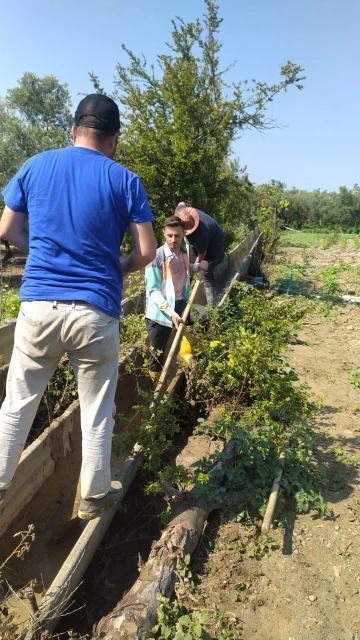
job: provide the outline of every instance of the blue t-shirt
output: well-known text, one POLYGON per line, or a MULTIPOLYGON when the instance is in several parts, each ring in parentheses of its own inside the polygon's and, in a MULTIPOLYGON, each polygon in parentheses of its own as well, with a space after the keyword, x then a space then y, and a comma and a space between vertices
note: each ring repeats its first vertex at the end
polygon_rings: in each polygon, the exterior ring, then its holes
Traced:
POLYGON ((96 150, 78 146, 45 152, 28 159, 2 192, 6 205, 14 211, 28 214, 29 226, 29 252, 20 293, 20 300, 82 300, 115 317, 119 317, 123 282, 120 258, 120 247, 129 222, 142 223, 154 220, 141 180, 136 175, 96 150))

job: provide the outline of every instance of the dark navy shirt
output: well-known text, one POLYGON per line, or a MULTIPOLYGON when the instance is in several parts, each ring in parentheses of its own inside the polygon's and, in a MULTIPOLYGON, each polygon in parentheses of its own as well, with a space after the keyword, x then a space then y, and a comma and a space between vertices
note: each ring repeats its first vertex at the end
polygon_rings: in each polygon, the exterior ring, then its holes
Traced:
POLYGON ((186 236, 186 238, 194 250, 197 255, 207 251, 205 258, 208 262, 211 262, 219 259, 223 251, 224 243, 224 234, 221 228, 211 216, 198 209, 199 217, 199 224, 196 230, 192 233, 186 236))
POLYGON ((29 256, 26 263, 20 295, 20 300, 82 300, 115 317, 119 317, 123 280, 120 258, 120 246, 129 223, 142 223, 154 220, 142 183, 138 176, 96 150, 76 146, 42 153, 27 160, 3 191, 4 202, 13 211, 27 214, 29 222, 29 256))

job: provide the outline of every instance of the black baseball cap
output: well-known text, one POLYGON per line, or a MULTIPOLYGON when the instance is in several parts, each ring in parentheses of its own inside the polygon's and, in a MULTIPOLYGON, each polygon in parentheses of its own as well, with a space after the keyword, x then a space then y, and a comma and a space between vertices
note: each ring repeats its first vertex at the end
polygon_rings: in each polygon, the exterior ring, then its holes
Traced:
POLYGON ((118 106, 116 104, 112 99, 107 96, 100 94, 90 94, 81 100, 75 113, 75 125, 85 127, 101 130, 114 132, 120 130, 120 119, 118 106), (85 116, 93 116, 97 118, 97 121, 92 121, 82 120, 85 116))

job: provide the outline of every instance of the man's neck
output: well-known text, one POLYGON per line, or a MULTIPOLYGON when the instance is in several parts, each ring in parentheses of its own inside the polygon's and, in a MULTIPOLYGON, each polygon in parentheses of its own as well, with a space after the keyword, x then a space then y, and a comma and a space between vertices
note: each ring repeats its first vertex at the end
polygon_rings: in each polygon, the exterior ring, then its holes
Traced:
POLYGON ((96 151, 103 154, 104 155, 106 155, 103 150, 100 146, 95 144, 92 140, 85 138, 76 139, 76 140, 74 144, 75 147, 80 147, 96 151))
POLYGON ((180 257, 181 253, 181 248, 174 250, 176 249, 173 249, 166 243, 168 247, 169 250, 178 258, 180 257))

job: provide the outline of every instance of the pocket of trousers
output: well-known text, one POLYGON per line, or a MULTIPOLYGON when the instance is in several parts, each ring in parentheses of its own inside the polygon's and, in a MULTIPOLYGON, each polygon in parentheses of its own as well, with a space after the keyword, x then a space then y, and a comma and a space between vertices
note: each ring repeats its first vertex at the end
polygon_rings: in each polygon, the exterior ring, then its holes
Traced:
POLYGON ((90 305, 84 309, 81 320, 81 325, 84 327, 89 327, 95 329, 99 329, 108 327, 112 324, 118 322, 118 318, 113 317, 102 311, 90 305))
POLYGON ((46 310, 43 303, 35 301, 21 301, 20 312, 25 322, 33 326, 38 326, 42 324, 46 315, 46 310))

